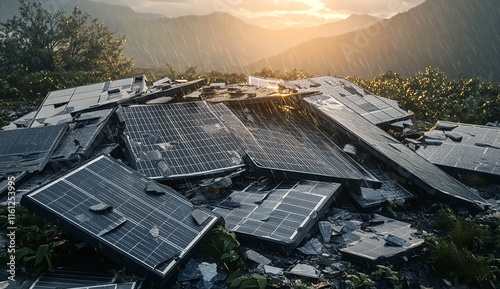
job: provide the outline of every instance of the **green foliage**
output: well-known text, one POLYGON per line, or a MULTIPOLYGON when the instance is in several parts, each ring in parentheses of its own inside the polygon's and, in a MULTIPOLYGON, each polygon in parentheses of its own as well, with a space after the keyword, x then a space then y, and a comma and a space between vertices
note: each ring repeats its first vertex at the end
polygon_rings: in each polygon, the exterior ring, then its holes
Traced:
POLYGON ((494 283, 498 282, 498 269, 495 267, 498 260, 492 257, 485 256, 484 252, 492 249, 494 243, 491 229, 487 226, 479 224, 472 220, 456 216, 450 209, 446 208, 439 211, 431 224, 435 228, 439 229, 443 232, 443 236, 439 237, 428 237, 425 242, 427 249, 425 257, 428 262, 433 265, 438 272, 448 277, 456 283, 462 283, 467 284, 474 283, 483 287, 490 287, 494 288, 494 283))
POLYGON ((276 70, 265 68, 262 69, 262 70, 253 74, 253 75, 262 77, 267 78, 272 78, 280 80, 288 81, 292 80, 303 79, 312 77, 312 75, 299 69, 295 68, 291 70, 286 70, 283 72, 279 71, 281 70, 276 70))
POLYGON ((203 243, 201 247, 201 251, 208 255, 212 256, 218 259, 222 264, 225 269, 229 271, 236 270, 244 266, 243 261, 241 257, 240 247, 240 243, 237 241, 234 233, 226 229, 225 229, 223 225, 219 225, 218 227, 213 230, 207 240, 203 243))
POLYGON ((222 82, 227 84, 231 84, 240 83, 246 82, 247 76, 243 74, 239 73, 225 73, 217 71, 211 71, 207 72, 203 71, 198 71, 198 67, 185 67, 185 70, 181 72, 174 69, 171 65, 167 64, 165 67, 157 68, 137 68, 133 69, 134 74, 144 74, 148 80, 150 84, 156 81, 165 77, 175 80, 187 80, 189 81, 199 79, 205 79, 209 83, 213 83, 222 82))
POLYGON ((425 71, 419 72, 416 76, 404 77, 389 71, 370 80, 363 80, 358 77, 349 77, 349 79, 364 88, 378 95, 392 99, 397 100, 401 107, 414 112, 416 119, 432 124, 439 120, 480 124, 496 120, 500 117, 500 85, 477 79, 468 79, 461 77, 455 80, 449 79, 445 73, 437 69, 427 67, 425 71))
MULTIPOLYGON (((54 225, 47 222, 35 214, 30 213, 18 206, 16 209, 16 224, 17 228, 16 233, 16 259, 30 269, 31 275, 35 276, 47 270, 52 269, 59 255, 69 246, 68 241, 62 238, 60 230, 54 225)), ((8 221, 6 209, 2 208, 0 211, 0 228, 8 228, 8 221)), ((7 256, 3 251, 0 256, 4 260, 7 256)))
POLYGON ((237 274, 230 276, 226 282, 228 284, 230 289, 249 289, 254 288, 261 289, 265 289, 267 284, 267 279, 263 276, 258 274, 244 275, 237 274))
POLYGON ((38 0, 20 0, 20 17, 16 16, 0 24, 0 80, 0 97, 12 99, 16 97, 43 97, 49 90, 113 79, 129 74, 132 67, 132 61, 124 57, 123 51, 124 37, 114 37, 107 27, 96 19, 91 19, 89 15, 76 8, 69 14, 62 11, 50 12, 44 9, 38 0))
POLYGON ((373 272, 372 273, 372 278, 380 282, 386 281, 390 283, 394 289, 402 289, 403 285, 400 279, 398 272, 393 271, 391 268, 381 265, 377 265, 377 270, 373 272))
POLYGON ((343 279, 344 278, 346 284, 352 288, 376 288, 376 282, 371 279, 369 275, 359 272, 355 272, 357 273, 344 273, 343 279))

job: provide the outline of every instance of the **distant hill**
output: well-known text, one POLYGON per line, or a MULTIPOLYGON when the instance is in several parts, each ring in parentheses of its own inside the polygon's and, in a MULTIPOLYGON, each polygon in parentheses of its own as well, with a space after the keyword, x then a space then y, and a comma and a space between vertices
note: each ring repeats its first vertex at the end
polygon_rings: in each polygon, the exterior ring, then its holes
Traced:
MULTIPOLYGON (((381 19, 372 16, 362 15, 354 15, 346 19, 315 27, 298 29, 272 30, 249 24, 229 14, 218 12, 201 16, 188 16, 176 18, 168 18, 159 14, 150 14, 138 13, 126 6, 105 4, 86 0, 40 0, 48 10, 61 9, 69 12, 76 6, 102 21, 113 31, 126 36, 125 53, 134 60, 137 67, 150 67, 163 66, 168 63, 177 69, 182 69, 187 66, 195 66, 207 70, 238 70, 245 66, 264 58, 275 55, 306 41, 318 37, 328 37, 341 34, 372 25, 381 19)), ((1 23, 17 13, 18 0, 2 0, 0 7, 5 9, 0 12, 1 23)))
POLYGON ((359 16, 334 23, 330 25, 324 25, 314 28, 294 29, 275 31, 248 24, 237 18, 227 13, 216 12, 208 15, 200 16, 189 16, 170 19, 160 19, 152 21, 138 21, 130 26, 125 28, 128 42, 126 50, 130 56, 134 57, 137 66, 162 66, 168 63, 179 69, 185 66, 197 66, 204 69, 231 70, 239 69, 262 58, 278 54, 293 46, 322 35, 337 35, 373 24, 380 19, 369 16, 359 16))
POLYGON ((500 0, 428 0, 419 6, 362 30, 351 32, 340 36, 325 38, 318 38, 299 45, 273 57, 267 58, 247 67, 247 71, 255 71, 263 67, 278 69, 299 68, 315 74, 356 75, 362 77, 372 77, 387 71, 393 71, 405 75, 412 75, 428 66, 438 68, 454 78, 462 74, 467 77, 477 77, 500 82, 500 12, 500 0))

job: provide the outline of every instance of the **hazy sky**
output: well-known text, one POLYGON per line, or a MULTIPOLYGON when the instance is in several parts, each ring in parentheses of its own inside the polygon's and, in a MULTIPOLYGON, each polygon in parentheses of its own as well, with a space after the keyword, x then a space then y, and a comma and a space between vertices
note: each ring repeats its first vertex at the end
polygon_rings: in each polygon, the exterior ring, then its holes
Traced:
POLYGON ((425 1, 426 0, 92 0, 99 2, 131 6, 136 12, 150 12, 164 14, 170 17, 174 17, 194 14, 199 15, 207 14, 217 11, 228 12, 248 22, 271 28, 281 28, 289 26, 312 26, 341 19, 353 14, 368 14, 385 18, 407 10, 425 1))

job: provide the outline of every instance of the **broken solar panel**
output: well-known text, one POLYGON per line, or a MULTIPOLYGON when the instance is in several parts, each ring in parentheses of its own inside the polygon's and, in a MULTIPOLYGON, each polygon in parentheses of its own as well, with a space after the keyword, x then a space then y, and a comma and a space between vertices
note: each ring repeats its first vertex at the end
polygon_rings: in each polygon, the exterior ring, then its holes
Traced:
POLYGON ((349 189, 349 195, 357 204, 363 208, 370 208, 381 205, 389 200, 398 203, 404 203, 404 201, 414 198, 414 195, 396 181, 390 178, 387 174, 383 172, 374 165, 370 164, 364 164, 363 167, 369 171, 373 175, 382 182, 382 187, 378 189, 361 187, 359 193, 349 189))
POLYGON ((111 108, 112 109, 106 109, 94 111, 89 111, 78 113, 74 116, 71 122, 67 123, 69 130, 67 131, 63 140, 51 157, 51 161, 65 161, 75 159, 86 159, 90 157, 96 147, 100 144, 110 142, 109 138, 117 134, 112 131, 110 121, 115 109, 111 108))
POLYGON ((84 288, 106 284, 111 284, 113 277, 109 268, 95 267, 90 268, 82 267, 59 267, 44 273, 28 288, 31 289, 76 288, 84 287, 84 288))
POLYGON ((207 103, 203 102, 187 102, 163 105, 142 105, 123 107, 118 111, 119 116, 125 123, 125 128, 123 136, 132 161, 132 166, 150 178, 163 180, 186 177, 203 176, 237 169, 244 166, 240 146, 233 137, 226 130, 207 103))
POLYGON ((145 80, 145 76, 136 76, 138 77, 110 81, 49 92, 41 106, 38 110, 31 124, 32 127, 47 125, 53 125, 71 121, 72 119, 71 113, 95 107, 115 104, 119 101, 141 95, 146 89, 145 80))
POLYGON ((249 185, 241 190, 234 191, 212 211, 225 219, 226 228, 233 231, 242 237, 259 240, 271 244, 283 246, 287 249, 293 249, 299 244, 311 228, 332 203, 341 190, 341 185, 337 183, 331 183, 312 181, 285 181, 279 182, 268 180, 264 180, 249 185))
POLYGON ((331 76, 320 77, 292 81, 284 84, 285 87, 302 91, 318 91, 324 94, 335 98, 336 100, 360 115, 375 125, 385 125, 391 123, 411 118, 412 114, 405 111, 399 107, 396 101, 375 95, 359 87, 345 79, 331 76))
POLYGON ((417 235, 417 229, 411 227, 411 224, 402 222, 379 215, 375 215, 373 223, 378 225, 368 227, 372 231, 357 229, 351 233, 358 237, 357 240, 347 245, 347 247, 340 250, 344 258, 354 259, 363 262, 382 262, 386 260, 406 253, 420 246, 424 243, 424 239, 417 235))
POLYGON ((366 150, 387 164, 399 174, 406 179, 413 182, 424 190, 430 194, 454 203, 460 202, 483 208, 487 202, 467 187, 443 171, 420 156, 385 132, 340 103, 336 101, 333 97, 325 95, 317 95, 304 98, 303 100, 307 107, 322 117, 361 145, 366 150))
MULTIPOLYGON (((200 94, 198 93, 201 99, 211 103, 221 103, 254 104, 263 103, 280 102, 281 100, 298 95, 291 90, 285 91, 281 91, 276 88, 264 87, 241 84, 235 84, 216 89, 211 87, 204 91, 200 94)), ((192 96, 194 96, 193 92, 192 96)))
POLYGON ((214 105, 213 107, 224 124, 237 138, 243 147, 244 151, 256 170, 260 170, 264 174, 275 177, 289 179, 312 179, 324 181, 334 181, 338 182, 347 181, 357 184, 365 183, 378 188, 381 183, 346 155, 330 140, 323 135, 313 126, 304 121, 300 123, 289 119, 284 122, 282 116, 266 117, 250 111, 240 112, 239 119, 225 105, 214 105))
POLYGON ((162 283, 175 272, 175 268, 183 261, 190 252, 215 224, 218 218, 209 211, 195 208, 188 200, 170 188, 159 184, 128 168, 107 156, 102 155, 94 159, 24 196, 21 201, 23 206, 60 226, 65 231, 82 240, 117 262, 123 262, 127 265, 134 266, 148 272, 154 283, 162 283))
POLYGON ((432 163, 444 168, 455 169, 480 173, 493 177, 500 177, 500 129, 496 127, 444 122, 439 122, 431 132, 425 133, 424 138, 424 143, 415 150, 420 155, 432 163), (425 143, 433 143, 427 146, 425 143))
POLYGON ((205 83, 204 79, 195 80, 186 82, 169 82, 162 86, 161 82, 155 83, 159 86, 154 86, 143 95, 138 97, 136 97, 125 103, 130 104, 134 104, 153 103, 159 99, 164 99, 168 97, 181 97, 194 91, 202 87, 205 83))
POLYGON ((0 131, 0 176, 13 173, 22 172, 30 172, 39 171, 43 169, 47 163, 51 155, 61 140, 68 127, 63 125, 43 127, 0 131))

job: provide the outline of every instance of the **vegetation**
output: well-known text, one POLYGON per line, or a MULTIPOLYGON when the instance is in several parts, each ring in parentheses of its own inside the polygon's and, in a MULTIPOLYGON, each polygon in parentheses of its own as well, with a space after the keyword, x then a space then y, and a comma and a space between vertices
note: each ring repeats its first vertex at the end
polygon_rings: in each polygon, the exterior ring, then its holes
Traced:
POLYGON ((479 224, 477 221, 456 216, 450 209, 443 209, 439 211, 431 225, 442 232, 441 236, 433 236, 426 239, 427 252, 424 256, 427 262, 433 265, 436 270, 457 284, 474 284, 484 288, 495 288, 500 276, 500 270, 498 269, 499 261, 492 253, 499 244, 494 242, 498 235, 499 226, 496 224, 494 230, 488 226, 479 224))
POLYGON ((357 77, 349 77, 350 80, 371 92, 381 96, 396 100, 402 108, 414 112, 416 120, 426 121, 431 126, 438 120, 478 124, 483 124, 500 119, 500 84, 480 80, 476 78, 468 79, 461 77, 457 79, 449 79, 445 73, 430 67, 414 76, 405 78, 391 71, 369 80, 364 80, 357 77))
POLYGON ((44 96, 48 91, 68 87, 102 81, 108 79, 115 79, 131 73, 132 61, 124 57, 123 51, 124 37, 114 37, 107 27, 96 19, 76 8, 70 14, 60 11, 52 13, 44 9, 39 1, 20 0, 19 17, 15 16, 0 25, 0 99, 23 99, 32 101, 44 96))
MULTIPOLYGON (((31 276, 35 276, 46 270, 51 269, 56 266, 59 258, 63 252, 68 252, 73 245, 62 237, 58 227, 46 221, 37 215, 29 212, 18 206, 16 209, 16 217, 15 224, 17 225, 16 236, 16 258, 20 263, 30 269, 31 276)), ((6 208, 0 208, 0 228, 8 228, 8 223, 7 212, 6 208)), ((7 263, 7 249, 0 253, 1 262, 7 263)))

